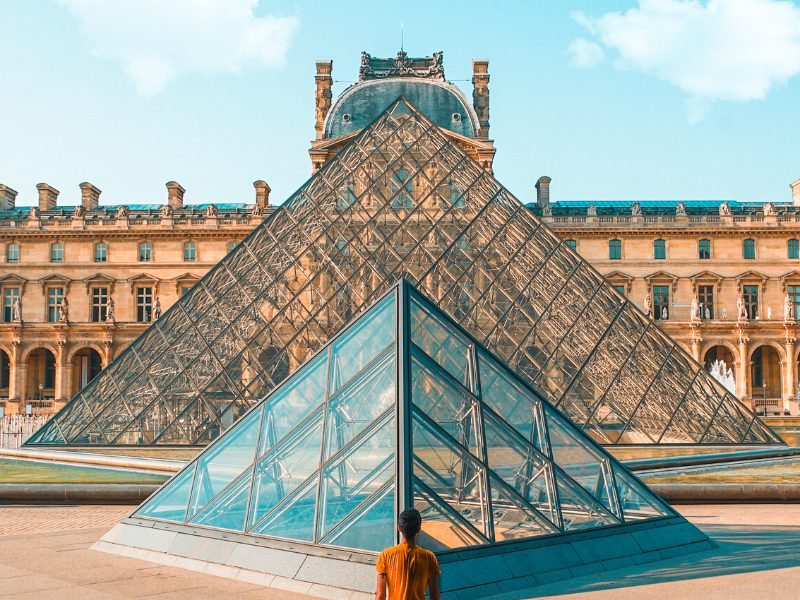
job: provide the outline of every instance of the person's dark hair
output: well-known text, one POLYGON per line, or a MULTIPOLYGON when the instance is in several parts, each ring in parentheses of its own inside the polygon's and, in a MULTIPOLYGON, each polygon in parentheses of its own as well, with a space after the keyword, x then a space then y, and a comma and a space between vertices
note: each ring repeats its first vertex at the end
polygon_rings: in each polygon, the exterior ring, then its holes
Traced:
POLYGON ((416 536, 421 529, 422 518, 420 512, 415 509, 407 509, 400 513, 398 520, 398 526, 405 539, 410 539, 416 536))

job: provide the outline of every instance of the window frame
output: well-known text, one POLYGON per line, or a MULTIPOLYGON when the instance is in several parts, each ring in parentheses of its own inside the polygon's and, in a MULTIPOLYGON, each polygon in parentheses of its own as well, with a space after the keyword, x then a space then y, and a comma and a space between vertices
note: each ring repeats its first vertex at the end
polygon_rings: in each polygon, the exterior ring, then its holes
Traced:
POLYGON ((701 315, 701 319, 706 320, 705 312, 705 308, 709 307, 709 320, 713 320, 715 317, 715 294, 714 289, 716 286, 712 284, 698 284, 697 289, 697 295, 700 306, 701 315), (710 303, 708 301, 710 297, 710 303))
POLYGON ((46 287, 45 295, 46 297, 45 307, 46 315, 45 313, 46 322, 53 323, 59 322, 59 317, 58 310, 61 303, 66 296, 66 291, 64 286, 60 285, 50 285, 46 287), (52 294, 56 290, 60 290, 60 294, 52 294), (53 298, 57 299, 54 303, 50 303, 53 298))
POLYGON ((13 306, 15 298, 21 298, 22 290, 20 286, 16 285, 4 285, 2 288, 2 296, 3 322, 9 323, 13 322, 13 306), (16 290, 17 294, 8 294, 12 290, 16 290), (11 298, 10 303, 6 301, 11 298))
POLYGON ((787 287, 787 294, 791 299, 793 304, 794 318, 796 321, 800 321, 800 284, 788 284, 787 287))
POLYGON ((153 262, 153 258, 154 244, 148 240, 144 240, 137 243, 137 256, 138 262, 147 263, 153 262), (144 256, 143 250, 147 249, 147 258, 142 257, 144 256))
POLYGON ((667 260, 667 249, 666 240, 662 238, 657 239, 653 240, 653 260, 667 260))
POLYGON ((622 242, 619 238, 614 238, 608 241, 609 260, 622 260, 622 242))
POLYGON ((105 322, 107 318, 107 312, 110 296, 110 291, 108 286, 102 285, 98 285, 90 287, 90 321, 96 323, 105 322), (96 300, 100 295, 96 293, 104 289, 104 294, 105 302, 101 303, 96 302, 96 300))
POLYGON ((670 299, 670 284, 665 284, 661 285, 652 285, 653 313, 654 320, 669 320, 671 312, 670 299), (662 318, 662 309, 667 308, 667 314, 666 318, 662 318))
POLYGON ((59 264, 64 262, 64 243, 59 241, 55 241, 50 244, 50 262, 53 263, 59 263, 59 264))
POLYGON ((747 238, 743 240, 742 255, 744 260, 755 260, 757 255, 755 239, 751 238, 747 238), (752 256, 748 256, 748 254, 752 254, 752 256))
POLYGON ((136 285, 134 289, 134 298, 136 310, 136 322, 141 323, 147 323, 152 322, 152 311, 155 295, 153 286, 145 285, 136 285), (149 302, 146 301, 149 294, 149 302))
POLYGON ((15 264, 20 262, 21 256, 21 244, 17 241, 6 243, 6 262, 11 264, 15 264), (15 256, 12 260, 12 254, 11 252, 12 248, 15 249, 15 256))
POLYGON ((109 244, 103 241, 99 241, 94 243, 94 262, 99 263, 108 263, 108 254, 109 244), (102 247, 102 258, 100 258, 100 253, 99 251, 102 247))
POLYGON ((703 238, 698 241, 698 260, 710 260, 712 257, 712 249, 711 240, 707 238, 703 238), (703 249, 704 242, 708 245, 707 249, 703 249), (706 256, 702 255, 705 251, 706 256))
POLYGON ((572 250, 576 252, 577 252, 577 242, 578 241, 573 238, 568 239, 564 240, 564 243, 572 250))
POLYGON ((183 242, 182 248, 183 252, 183 262, 198 262, 197 242, 193 240, 188 240, 183 242), (191 257, 189 257, 189 250, 191 250, 191 257))
POLYGON ((791 238, 787 240, 787 258, 791 260, 800 259, 800 241, 796 238, 791 238))
POLYGON ((760 288, 760 284, 742 284, 742 295, 744 299, 747 312, 747 316, 748 320, 751 320, 759 318, 760 310, 759 304, 760 288))

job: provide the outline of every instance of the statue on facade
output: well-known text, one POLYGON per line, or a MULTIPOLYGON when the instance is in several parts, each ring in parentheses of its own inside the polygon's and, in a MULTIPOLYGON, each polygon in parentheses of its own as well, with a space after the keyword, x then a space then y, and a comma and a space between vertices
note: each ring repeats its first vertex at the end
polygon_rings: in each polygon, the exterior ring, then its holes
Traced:
POLYGON ((12 322, 22 322, 22 307, 21 300, 19 296, 17 296, 14 301, 12 305, 12 322))
POLYGON ((686 207, 685 203, 682 201, 677 203, 676 209, 676 213, 675 211, 676 216, 685 216, 687 215, 686 211, 686 207))
POLYGON ((216 217, 218 214, 218 210, 215 204, 209 204, 206 208, 206 216, 209 217, 216 217))
POLYGON ((775 209, 773 204, 769 202, 768 202, 763 205, 763 212, 765 216, 770 216, 775 214, 775 209))
POLYGON ((710 308, 707 305, 704 309, 704 315, 706 320, 710 320, 711 318, 710 308))
POLYGON ((171 206, 167 205, 162 205, 160 208, 160 214, 162 218, 168 218, 172 216, 173 214, 173 209, 171 206))
POLYGON ((787 294, 784 300, 783 317, 786 322, 790 321, 794 321, 794 311, 793 302, 790 296, 787 294))
POLYGON ((668 311, 666 306, 663 306, 661 312, 661 320, 668 320, 668 311))
POLYGON ((745 300, 742 292, 737 299, 737 321, 744 321, 748 319, 748 317, 745 300))
POLYGON ((444 79, 443 56, 443 51, 432 52, 432 60, 431 64, 428 69, 428 73, 432 76, 444 79))
POLYGON ((162 311, 160 300, 157 295, 154 300, 152 311, 152 319, 153 321, 157 320, 161 317, 162 311))
POLYGON ((117 218, 126 218, 129 216, 130 212, 129 208, 125 205, 121 205, 116 209, 116 214, 117 218))
POLYGON ((641 207, 640 203, 637 202, 633 202, 630 208, 632 217, 633 216, 641 216, 642 214, 641 207))
POLYGON ((85 213, 85 208, 81 205, 76 205, 73 212, 73 217, 77 218, 81 218, 83 217, 85 213))
POLYGON ((38 207, 33 207, 32 206, 29 212, 29 218, 32 219, 38 219, 39 217, 39 211, 38 207))
POLYGON ((652 301, 650 294, 648 293, 645 297, 644 303, 645 313, 648 318, 653 318, 652 301))
POLYGON ((115 324, 115 304, 113 298, 109 298, 108 303, 106 307, 106 316, 105 321, 108 323, 115 324))
POLYGON ((253 208, 251 214, 253 216, 263 216, 264 212, 264 210, 262 206, 258 204, 256 204, 253 208))
POLYGON ((66 297, 64 297, 58 307, 59 322, 66 323, 68 322, 69 314, 69 306, 68 301, 66 297))
POLYGON ((692 321, 699 321, 702 317, 701 313, 700 304, 697 295, 695 294, 691 301, 691 305, 690 316, 692 321))
POLYGON ((725 320, 727 319, 727 308, 728 307, 724 306, 722 308, 722 319, 725 320))
POLYGON ((592 204, 588 204, 590 205, 587 208, 587 216, 596 216, 597 212, 596 205, 592 204))
POLYGON ((720 216, 729 216, 731 215, 731 211, 730 206, 727 202, 722 202, 719 207, 719 212, 720 216))
POLYGON ((772 310, 771 306, 768 305, 767 308, 767 320, 771 320, 772 318, 772 310))
POLYGON ((542 207, 542 215, 545 216, 551 216, 552 214, 552 210, 551 206, 548 204, 542 207))

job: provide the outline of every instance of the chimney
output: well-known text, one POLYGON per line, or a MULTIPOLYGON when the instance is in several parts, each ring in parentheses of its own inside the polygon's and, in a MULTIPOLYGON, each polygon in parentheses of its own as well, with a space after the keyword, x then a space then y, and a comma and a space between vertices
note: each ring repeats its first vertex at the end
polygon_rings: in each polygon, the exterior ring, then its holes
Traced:
POLYGON ((0 184, 0 210, 11 210, 15 208, 15 199, 17 195, 17 192, 4 184, 0 184))
POLYGON ((325 120, 331 107, 332 95, 332 61, 328 60, 318 60, 316 63, 316 72, 315 81, 316 85, 315 102, 315 124, 316 140, 322 139, 323 135, 323 129, 325 120))
POLYGON ((57 207, 57 198, 60 192, 56 189, 48 184, 44 183, 40 183, 36 185, 39 195, 39 211, 41 212, 54 209, 57 207))
POLYGON ((473 75, 472 79, 473 89, 473 106, 479 121, 480 129, 477 133, 477 137, 484 138, 488 138, 490 126, 489 121, 489 88, 488 88, 490 77, 488 70, 489 61, 485 59, 473 59, 473 75))
POLYGON ((792 203, 796 206, 800 206, 800 179, 799 179, 790 184, 790 186, 792 193, 792 203))
POLYGON ((165 184, 168 191, 168 205, 173 209, 178 209, 183 207, 183 201, 185 190, 181 185, 174 181, 171 181, 165 184))
POLYGON ((84 182, 79 185, 81 192, 81 206, 87 211, 97 209, 99 205, 99 199, 101 192, 97 187, 88 182, 84 182))
POLYGON ((271 190, 270 186, 264 180, 258 180, 252 183, 256 191, 256 206, 263 209, 269 207, 269 197, 271 190))
POLYGON ((551 178, 548 176, 543 176, 538 179, 536 184, 537 196, 537 206, 541 209, 543 209, 550 204, 550 195, 549 186, 551 182, 551 178))

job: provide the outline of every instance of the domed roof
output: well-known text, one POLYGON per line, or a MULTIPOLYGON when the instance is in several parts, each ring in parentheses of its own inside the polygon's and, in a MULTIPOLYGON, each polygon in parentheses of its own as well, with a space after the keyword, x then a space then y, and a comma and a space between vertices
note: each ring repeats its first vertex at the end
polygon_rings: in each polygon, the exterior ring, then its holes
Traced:
POLYGON ((323 138, 335 138, 364 128, 374 120, 399 97, 405 98, 436 125, 467 137, 475 138, 479 129, 477 116, 460 89, 445 80, 441 63, 442 53, 436 53, 431 57, 416 59, 408 58, 401 50, 395 59, 376 59, 363 52, 359 81, 349 87, 337 98, 325 121, 323 138))

